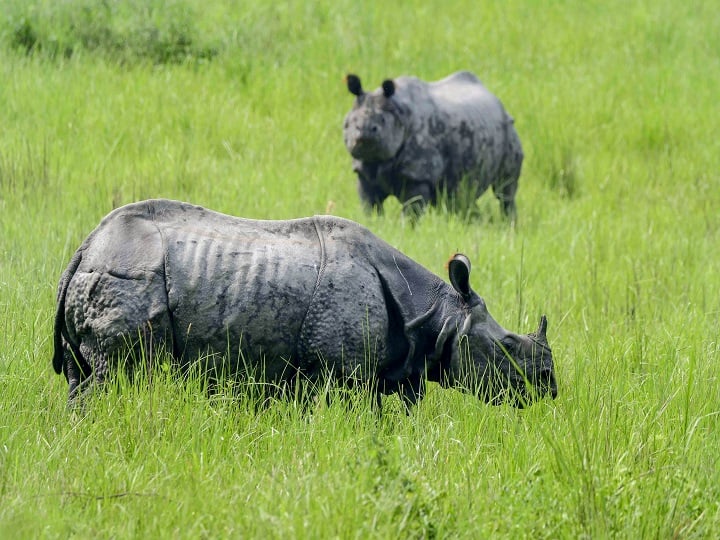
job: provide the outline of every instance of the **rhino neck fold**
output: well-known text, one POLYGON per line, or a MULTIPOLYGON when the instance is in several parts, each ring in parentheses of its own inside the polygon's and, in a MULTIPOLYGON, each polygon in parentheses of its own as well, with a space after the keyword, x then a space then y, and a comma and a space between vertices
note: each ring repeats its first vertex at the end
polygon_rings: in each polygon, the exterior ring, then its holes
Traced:
POLYGON ((314 299, 318 289, 326 267, 327 265, 327 253, 325 243, 325 239, 317 220, 319 219, 315 215, 312 220, 318 239, 320 250, 320 258, 317 278, 315 288, 313 292, 312 299, 314 299))
POLYGON ((301 364, 300 369, 307 368, 311 362, 308 352, 303 350, 310 337, 308 328, 306 323, 311 312, 315 306, 319 288, 324 275, 327 264, 327 253, 324 235, 318 222, 318 216, 313 216, 312 221, 318 240, 320 251, 318 270, 315 286, 308 306, 302 321, 295 346, 296 353, 301 364))
POLYGON ((457 305, 457 295, 451 294, 439 294, 428 310, 405 323, 405 333, 410 344, 410 348, 405 365, 406 372, 424 376, 433 381, 437 381, 436 373, 440 373, 442 366, 443 357, 448 346, 457 335, 462 322, 463 317, 458 315, 462 310, 457 305))

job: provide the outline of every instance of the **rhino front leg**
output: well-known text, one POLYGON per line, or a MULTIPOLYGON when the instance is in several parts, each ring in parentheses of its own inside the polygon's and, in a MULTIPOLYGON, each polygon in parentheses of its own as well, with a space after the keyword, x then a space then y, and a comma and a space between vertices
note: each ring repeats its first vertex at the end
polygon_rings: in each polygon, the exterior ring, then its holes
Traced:
POLYGON ((427 204, 436 204, 436 193, 430 182, 408 182, 405 187, 402 194, 401 199, 403 203, 403 214, 407 216, 414 222, 422 215, 427 204))
POLYGON ((365 210, 369 213, 375 210, 378 214, 382 214, 383 210, 383 201, 387 198, 388 194, 383 191, 359 174, 358 177, 358 193, 365 210))
POLYGON ((358 194, 365 209, 369 213, 375 210, 381 215, 383 208, 383 203, 389 194, 387 190, 383 186, 383 171, 384 167, 377 163, 366 163, 360 160, 353 160, 353 170, 357 175, 357 188, 358 194))
POLYGON ((427 204, 435 205, 437 201, 437 187, 444 174, 444 161, 438 150, 411 145, 402 163, 398 167, 399 173, 395 178, 393 185, 394 193, 403 204, 403 213, 413 218, 419 217, 423 212, 427 204))
POLYGON ((425 391, 425 378, 419 377, 412 380, 408 379, 407 381, 400 385, 399 394, 406 408, 406 412, 409 414, 410 409, 423 398, 425 391))

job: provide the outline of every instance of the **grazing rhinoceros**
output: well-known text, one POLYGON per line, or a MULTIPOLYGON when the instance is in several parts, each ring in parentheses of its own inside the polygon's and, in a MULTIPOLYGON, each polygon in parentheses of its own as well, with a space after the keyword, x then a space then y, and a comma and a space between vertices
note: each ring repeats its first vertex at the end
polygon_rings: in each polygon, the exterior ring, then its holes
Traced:
POLYGON ((462 179, 466 179, 470 196, 475 200, 491 185, 505 215, 514 220, 516 215, 515 196, 523 159, 523 151, 511 117, 497 98, 485 88, 475 75, 467 71, 455 73, 437 82, 425 82, 411 76, 385 80, 380 88, 372 92, 364 92, 359 78, 351 73, 346 79, 349 91, 357 97, 344 122, 344 142, 353 159, 353 170, 357 173, 359 195, 366 207, 380 211, 384 200, 394 194, 404 205, 435 203, 439 190, 454 196, 462 179))
POLYGON ((55 326, 53 367, 68 379, 70 400, 105 378, 122 360, 131 373, 140 351, 168 350, 180 370, 198 366, 205 374, 217 369, 238 380, 251 368, 266 381, 283 386, 302 378, 313 380, 329 373, 343 384, 367 383, 378 395, 399 392, 410 404, 421 397, 425 379, 478 392, 489 402, 510 398, 519 404, 545 394, 557 395, 552 356, 547 340, 545 316, 534 334, 518 335, 505 330, 489 315, 484 302, 469 286, 470 261, 459 253, 449 261, 450 286, 355 222, 325 215, 277 222, 235 218, 189 204, 167 200, 149 200, 124 206, 111 212, 78 248, 59 282, 55 326))

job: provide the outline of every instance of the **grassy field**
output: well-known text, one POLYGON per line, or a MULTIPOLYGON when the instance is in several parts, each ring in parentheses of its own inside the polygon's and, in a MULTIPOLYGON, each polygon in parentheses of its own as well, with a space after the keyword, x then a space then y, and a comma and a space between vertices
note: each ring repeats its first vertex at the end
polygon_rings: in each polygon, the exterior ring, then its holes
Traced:
POLYGON ((720 12, 712 1, 462 2, 296 2, 280 5, 252 0, 241 6, 196 0, 94 1, 0 0, 0 413, 0 537, 305 538, 713 538, 720 529, 720 256, 720 106, 720 12), (177 198, 246 217, 283 218, 328 212, 357 220, 440 276, 450 253, 463 250, 473 261, 472 283, 503 327, 528 333, 547 312, 559 383, 559 397, 524 410, 486 406, 470 396, 432 386, 426 399, 407 416, 395 397, 379 419, 359 394, 350 405, 320 402, 308 415, 291 401, 258 409, 249 398, 209 397, 195 383, 181 384, 161 370, 144 384, 112 386, 80 414, 65 410, 66 382, 51 369, 52 329, 57 281, 77 245, 112 207, 147 197, 177 198), (510 229, 489 193, 481 198, 473 220, 434 208, 413 229, 392 200, 382 218, 363 214, 340 130, 352 102, 342 76, 355 71, 370 89, 386 77, 408 73, 435 80, 459 68, 475 71, 513 114, 526 154, 518 198, 519 223, 510 229))

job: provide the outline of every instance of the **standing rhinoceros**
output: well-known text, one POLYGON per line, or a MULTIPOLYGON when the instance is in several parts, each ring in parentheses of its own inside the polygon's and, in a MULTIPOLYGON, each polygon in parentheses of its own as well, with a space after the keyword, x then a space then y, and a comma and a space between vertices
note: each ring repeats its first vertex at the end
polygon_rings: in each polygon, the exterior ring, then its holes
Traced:
POLYGON ((452 287, 356 223, 335 217, 321 216, 283 221, 266 221, 235 218, 185 203, 167 200, 149 200, 124 206, 108 214, 77 250, 59 283, 55 327, 53 367, 68 378, 71 400, 94 382, 101 383, 121 359, 131 371, 138 348, 169 351, 181 370, 200 365, 203 370, 219 369, 238 379, 249 367, 258 370, 266 381, 288 386, 301 377, 313 380, 328 372, 345 384, 362 381, 381 394, 398 392, 411 403, 422 396, 424 379, 478 391, 486 400, 521 397, 518 403, 546 393, 556 394, 552 355, 546 337, 546 320, 544 315, 535 334, 518 335, 505 330, 489 315, 484 302, 469 286, 470 260, 458 253, 448 264, 452 287))
POLYGON ((357 97, 344 122, 344 142, 353 159, 353 170, 357 173, 359 197, 369 209, 381 210, 383 202, 389 195, 394 195, 405 205, 435 203, 439 190, 455 195, 462 178, 466 179, 470 195, 475 200, 491 185, 505 215, 514 220, 516 215, 515 196, 523 159, 523 151, 511 117, 497 98, 485 88, 475 75, 467 71, 455 73, 437 82, 425 82, 411 76, 385 80, 380 88, 372 92, 364 92, 359 78, 351 73, 346 79, 349 91, 357 97))

